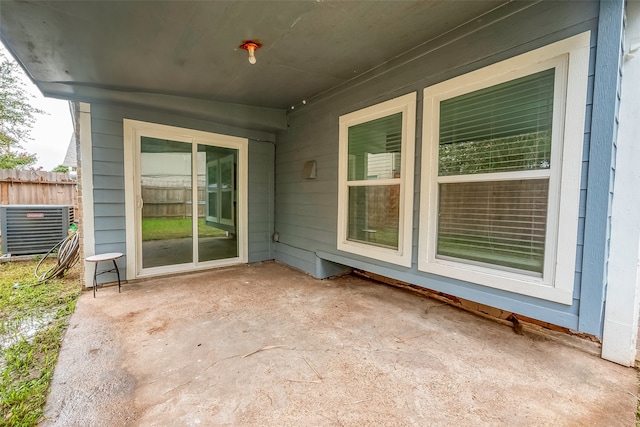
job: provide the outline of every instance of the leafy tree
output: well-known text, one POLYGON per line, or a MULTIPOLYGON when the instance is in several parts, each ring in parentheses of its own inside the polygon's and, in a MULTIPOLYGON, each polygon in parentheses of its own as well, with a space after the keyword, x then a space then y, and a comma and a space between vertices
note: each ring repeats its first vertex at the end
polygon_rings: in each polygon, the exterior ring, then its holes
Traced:
POLYGON ((52 171, 53 172, 69 172, 69 168, 65 166, 61 165, 57 165, 52 171))
POLYGON ((6 154, 2 153, 4 154, 0 154, 0 169, 21 169, 19 170, 29 169, 37 160, 36 154, 28 154, 24 152, 18 153, 10 152, 6 154))
POLYGON ((29 104, 35 97, 28 92, 25 84, 21 77, 22 70, 11 58, 7 58, 4 53, 0 50, 0 168, 9 169, 29 169, 37 160, 36 154, 30 154, 24 151, 23 144, 31 139, 31 130, 35 122, 36 116, 45 112, 29 104))

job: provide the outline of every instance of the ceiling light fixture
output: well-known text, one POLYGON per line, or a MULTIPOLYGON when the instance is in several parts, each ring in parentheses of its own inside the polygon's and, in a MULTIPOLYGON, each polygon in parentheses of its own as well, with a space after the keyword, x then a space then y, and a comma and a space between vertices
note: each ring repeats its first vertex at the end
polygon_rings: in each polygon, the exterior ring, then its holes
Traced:
POLYGON ((255 41, 247 40, 242 43, 239 47, 248 51, 249 53, 249 61, 252 65, 256 63, 255 51, 261 47, 262 46, 259 42, 255 41))

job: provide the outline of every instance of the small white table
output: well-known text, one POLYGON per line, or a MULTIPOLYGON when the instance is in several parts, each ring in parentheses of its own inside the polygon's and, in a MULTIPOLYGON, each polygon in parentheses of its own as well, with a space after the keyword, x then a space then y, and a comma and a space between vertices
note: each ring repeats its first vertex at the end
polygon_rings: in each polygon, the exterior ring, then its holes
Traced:
POLYGON ((94 275, 93 286, 93 293, 94 299, 96 293, 98 284, 97 281, 97 275, 115 271, 117 273, 118 283, 118 288, 119 294, 121 291, 121 283, 119 271, 116 261, 119 258, 123 257, 123 253, 116 252, 112 253, 98 254, 85 258, 85 261, 95 263, 94 275), (107 261, 113 261, 114 268, 97 273, 99 262, 104 262, 107 261))
POLYGON ((365 238, 366 236, 367 241, 371 242, 373 237, 373 241, 376 241, 376 236, 377 230, 373 229, 365 229, 361 230, 365 233, 365 238))

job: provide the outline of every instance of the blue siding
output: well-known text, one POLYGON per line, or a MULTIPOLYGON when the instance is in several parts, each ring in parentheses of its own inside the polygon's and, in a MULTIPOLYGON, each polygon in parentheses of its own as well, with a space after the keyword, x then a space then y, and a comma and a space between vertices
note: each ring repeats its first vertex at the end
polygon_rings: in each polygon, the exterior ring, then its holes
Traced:
MULTIPOLYGON (((425 273, 417 270, 419 202, 421 165, 422 89, 456 76, 586 31, 592 31, 592 42, 586 128, 584 137, 585 151, 589 150, 592 93, 596 64, 595 59, 599 6, 594 2, 541 2, 537 4, 514 2, 475 21, 428 42, 405 55, 395 58, 361 77, 312 99, 289 115, 290 129, 278 134, 276 154, 276 227, 280 240, 276 247, 276 259, 312 274, 318 274, 317 258, 361 269, 574 329, 579 329, 580 298, 585 298, 580 285, 583 275, 583 237, 586 227, 589 154, 584 155, 580 202, 580 225, 576 235, 577 257, 573 304, 568 306, 425 273), (338 251, 336 247, 337 216, 338 118, 343 114, 414 91, 418 92, 416 140, 413 247, 413 266, 405 268, 338 251), (317 180, 305 180, 299 175, 306 160, 316 160, 318 167, 317 180)), ((611 159, 610 155, 604 158, 605 163, 611 159)), ((600 332, 588 329, 592 334, 600 332)))
POLYGON ((306 250, 288 244, 278 243, 276 245, 276 258, 277 260, 297 269, 313 275, 316 269, 316 256, 314 252, 306 250))
MULTIPOLYGON (((103 120, 96 120, 92 119, 93 196, 94 200, 94 227, 95 253, 121 252, 126 254, 126 239, 124 213, 124 180, 123 133, 122 124, 118 130, 113 123, 110 128, 105 126, 103 120)), ((115 273, 109 273, 98 277, 99 282, 108 282, 117 280, 115 273)), ((124 259, 117 260, 122 279, 126 277, 126 263, 124 259)), ((98 263, 99 271, 113 268, 109 263, 98 263)))
POLYGON ((249 169, 248 190, 249 207, 248 212, 249 234, 248 238, 249 246, 249 262, 255 262, 274 259, 274 245, 272 241, 274 218, 274 195, 275 179, 274 175, 275 153, 275 147, 273 143, 250 141, 248 165, 249 169))
MULTIPOLYGON (((118 252, 126 253, 126 232, 124 179, 123 122, 125 118, 249 138, 248 158, 249 164, 248 195, 249 203, 248 210, 249 214, 248 247, 249 262, 268 260, 274 258, 274 246, 272 242, 274 207, 274 135, 266 132, 236 128, 225 125, 150 111, 144 111, 119 105, 92 104, 91 109, 93 172, 94 221, 95 253, 118 252)), ((100 281, 115 281, 115 274, 106 274, 99 277, 100 281)), ((126 277, 125 262, 119 261, 122 277, 126 277)))
POLYGON ((603 1, 600 5, 600 19, 597 36, 598 47, 595 66, 595 72, 598 77, 595 81, 593 93, 593 106, 589 150, 588 174, 583 262, 579 330, 600 336, 602 332, 604 305, 607 260, 609 251, 610 217, 613 182, 615 170, 612 159, 615 155, 615 138, 617 134, 616 118, 618 109, 622 50, 622 19, 624 12, 624 1, 603 1))

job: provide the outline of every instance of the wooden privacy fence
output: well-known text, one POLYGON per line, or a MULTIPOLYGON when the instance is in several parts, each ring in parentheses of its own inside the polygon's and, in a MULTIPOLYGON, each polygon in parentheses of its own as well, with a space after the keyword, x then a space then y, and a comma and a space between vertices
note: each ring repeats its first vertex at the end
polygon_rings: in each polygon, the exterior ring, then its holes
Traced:
MULTIPOLYGON (((187 218, 192 216, 192 192, 191 188, 181 187, 160 187, 142 186, 143 214, 143 218, 187 218)), ((198 189, 198 216, 203 219, 205 215, 205 193, 204 189, 198 189)))
POLYGON ((74 217, 77 218, 77 191, 76 182, 68 173, 37 171, 32 171, 10 170, 0 169, 0 205, 69 205, 74 207, 74 217))
MULTIPOLYGON (((180 176, 164 175, 162 176, 143 176, 141 179, 141 194, 143 201, 143 207, 142 214, 143 218, 186 218, 192 216, 192 185, 191 176, 180 176)), ((198 218, 205 218, 206 204, 205 177, 200 175, 197 182, 198 214, 198 218)))

